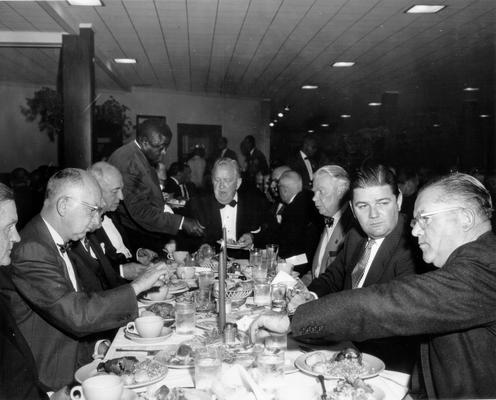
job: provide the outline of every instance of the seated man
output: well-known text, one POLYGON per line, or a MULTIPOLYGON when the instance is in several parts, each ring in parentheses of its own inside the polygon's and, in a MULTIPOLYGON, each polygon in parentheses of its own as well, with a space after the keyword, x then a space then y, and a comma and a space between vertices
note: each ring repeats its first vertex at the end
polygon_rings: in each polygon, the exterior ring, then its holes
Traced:
MULTIPOLYGON (((352 210, 360 226, 351 228, 345 238, 343 248, 324 273, 310 283, 308 289, 320 297, 343 290, 360 288, 374 284, 388 282, 399 277, 415 273, 421 261, 408 230, 407 222, 400 212, 402 198, 393 172, 385 166, 380 165, 373 167, 360 169, 351 180, 351 204, 352 210)), ((384 360, 388 368, 411 373, 415 355, 415 347, 403 339, 390 338, 386 340, 377 340, 356 344, 360 350, 376 355, 384 360)))
POLYGON ((186 185, 188 180, 188 176, 191 177, 191 171, 190 167, 186 164, 178 162, 175 162, 170 165, 167 175, 167 179, 165 182, 163 192, 168 194, 172 197, 178 199, 183 199, 188 200, 189 196, 188 189, 186 185))
POLYGON ((227 240, 239 243, 241 247, 248 249, 253 243, 253 235, 259 231, 264 219, 264 215, 267 205, 264 201, 263 197, 255 195, 248 191, 237 192, 242 182, 238 164, 234 159, 222 158, 215 162, 212 172, 213 192, 204 196, 192 199, 187 212, 194 218, 198 219, 205 228, 204 235, 194 243, 190 244, 191 249, 197 249, 201 243, 216 245, 218 240, 222 238, 222 227, 226 227, 227 240))
POLYGON ((287 316, 273 313, 259 317, 251 326, 252 337, 264 329, 281 332, 291 329, 294 336, 301 338, 323 338, 362 341, 367 339, 388 337, 392 335, 424 335, 426 342, 421 345, 420 364, 428 399, 441 398, 455 399, 496 397, 496 344, 494 311, 496 307, 496 236, 491 231, 492 200, 489 193, 481 183, 467 174, 456 173, 436 179, 420 189, 415 205, 412 234, 417 238, 425 262, 432 263, 438 269, 419 275, 411 275, 385 283, 328 295, 318 300, 299 306, 290 325, 287 316))
POLYGON ((67 242, 83 239, 92 223, 101 218, 102 194, 97 182, 86 171, 70 168, 58 172, 51 177, 48 183, 45 202, 41 212, 30 221, 21 233, 21 240, 12 253, 12 279, 16 290, 7 292, 19 328, 30 346, 36 362, 41 382, 50 388, 59 388, 71 382, 76 369, 92 360, 93 344, 85 341, 85 336, 122 326, 138 316, 136 295, 159 283, 160 276, 164 274, 165 268, 158 267, 150 268, 137 279, 129 284, 122 285, 114 289, 88 293, 83 290, 67 253, 67 242))

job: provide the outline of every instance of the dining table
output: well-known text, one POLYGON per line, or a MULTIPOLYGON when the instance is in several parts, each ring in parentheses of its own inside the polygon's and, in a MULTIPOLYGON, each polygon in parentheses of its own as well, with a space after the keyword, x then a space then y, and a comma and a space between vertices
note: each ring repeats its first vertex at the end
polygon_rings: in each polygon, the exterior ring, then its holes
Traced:
MULTIPOLYGON (((152 357, 158 350, 192 340, 196 336, 201 336, 205 334, 205 327, 199 328, 192 334, 177 334, 173 327, 170 335, 152 343, 139 343, 126 337, 125 332, 126 327, 121 327, 116 334, 103 360, 108 360, 125 356, 152 357)), ((284 386, 287 393, 300 393, 303 389, 313 393, 322 393, 321 385, 317 377, 304 372, 294 366, 294 360, 306 352, 324 348, 315 346, 311 348, 296 341, 288 334, 287 349, 285 353, 286 361, 290 366, 284 375, 284 386)), ((408 393, 408 385, 411 375, 385 369, 376 376, 366 379, 367 383, 380 389, 383 393, 383 400, 407 400, 411 399, 408 393)), ((174 387, 195 388, 194 373, 194 368, 175 368, 169 367, 167 373, 162 380, 151 385, 135 389, 135 391, 153 390, 157 389, 162 385, 166 385, 170 388, 174 387)), ((336 380, 325 380, 326 391, 329 393, 336 386, 336 380)), ((231 321, 236 321, 240 314, 238 310, 233 310, 233 314, 228 314, 226 320, 231 321)), ((342 343, 324 349, 336 350, 342 349, 346 344, 342 343)), ((139 304, 141 309, 147 304, 139 304)), ((250 299, 246 302, 250 304, 250 299)), ((255 396, 257 400, 262 400, 255 396)))

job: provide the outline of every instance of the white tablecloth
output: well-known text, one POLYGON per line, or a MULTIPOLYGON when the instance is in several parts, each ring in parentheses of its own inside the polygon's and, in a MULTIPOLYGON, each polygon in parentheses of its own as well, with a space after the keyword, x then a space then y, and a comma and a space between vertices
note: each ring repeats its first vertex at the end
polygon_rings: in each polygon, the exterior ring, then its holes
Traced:
MULTIPOLYGON (((116 352, 116 348, 126 348, 130 347, 148 349, 159 349, 161 345, 165 345, 178 344, 182 342, 193 338, 193 335, 181 335, 174 333, 161 343, 153 344, 140 344, 130 340, 124 336, 124 330, 122 327, 118 332, 106 356, 106 359, 121 357, 125 355, 146 356, 145 352, 116 352)), ((407 393, 407 387, 410 377, 408 374, 393 371, 385 370, 378 376, 373 378, 367 379, 367 382, 380 388, 385 392, 385 400, 396 400, 403 399, 407 393)), ((194 387, 193 369, 170 369, 164 380, 154 385, 156 387, 165 384, 170 387, 194 387)), ((285 379, 287 388, 297 388, 303 386, 320 387, 317 378, 298 371, 297 372, 286 374, 285 379)), ((290 349, 286 355, 294 360, 302 352, 298 350, 293 350, 290 349)), ((331 391, 336 381, 331 380, 326 380, 326 388, 331 391)), ((197 334, 204 333, 199 328, 197 334)))

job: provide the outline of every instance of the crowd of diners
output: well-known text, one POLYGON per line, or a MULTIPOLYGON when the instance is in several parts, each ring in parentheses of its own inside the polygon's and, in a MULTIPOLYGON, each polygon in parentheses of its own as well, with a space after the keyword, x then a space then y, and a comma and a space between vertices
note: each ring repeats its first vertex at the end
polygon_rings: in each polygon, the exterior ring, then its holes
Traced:
POLYGON ((136 139, 115 150, 106 161, 97 162, 86 169, 41 167, 31 173, 22 168, 15 169, 0 187, 0 399, 68 399, 68 389, 73 383, 75 370, 104 354, 117 329, 138 317, 137 296, 155 286, 166 292, 165 278, 173 272, 160 259, 165 245, 174 239, 177 249, 193 252, 206 243, 217 249, 225 227, 227 240, 237 243, 241 249, 228 251, 233 258, 248 258, 248 249, 274 243, 279 244, 279 256, 291 263, 308 290, 295 295, 291 302, 298 305, 291 321, 286 314, 267 311, 255 319, 249 330, 253 338, 271 332, 290 332, 296 340, 323 346, 350 340, 359 350, 380 357, 389 369, 412 374, 410 396, 421 398, 496 398, 496 238, 493 232, 491 190, 495 187, 492 176, 454 171, 436 173, 369 161, 355 168, 333 164, 319 165, 314 158, 320 147, 313 136, 304 136, 300 149, 283 165, 270 166, 251 135, 241 142, 239 157, 224 138, 219 139, 217 152, 206 160, 204 148, 197 146, 188 159, 172 163, 166 171, 161 161, 173 137, 168 125, 150 119, 141 125, 136 139))

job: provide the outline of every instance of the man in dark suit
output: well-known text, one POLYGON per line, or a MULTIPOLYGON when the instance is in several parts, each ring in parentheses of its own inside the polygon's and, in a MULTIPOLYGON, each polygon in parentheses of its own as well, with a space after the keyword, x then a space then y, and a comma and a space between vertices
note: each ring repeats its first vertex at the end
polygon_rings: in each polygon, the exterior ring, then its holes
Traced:
POLYGON ((304 137, 301 149, 297 153, 294 157, 289 163, 291 169, 297 172, 301 175, 303 182, 303 187, 307 189, 312 189, 313 174, 316 169, 316 164, 313 158, 317 150, 317 143, 315 137, 308 134, 304 137))
POLYGON ((302 277, 302 281, 308 286, 312 280, 316 278, 321 274, 325 272, 327 268, 335 259, 343 245, 345 235, 354 223, 354 219, 348 203, 349 181, 349 177, 346 171, 341 167, 337 165, 328 165, 321 168, 315 172, 313 184, 313 200, 318 211, 324 218, 324 227, 314 255, 310 270, 302 277))
POLYGON ((175 235, 181 229, 191 235, 202 235, 203 227, 196 221, 164 210, 165 203, 155 168, 162 154, 167 148, 171 140, 172 134, 168 126, 150 118, 140 125, 135 141, 130 142, 116 150, 109 158, 109 162, 117 167, 123 176, 124 184, 124 200, 117 209, 122 224, 128 232, 128 236, 133 251, 140 247, 146 247, 158 252, 162 249, 169 235, 175 235))
POLYGON ((247 135, 243 140, 240 145, 241 152, 245 158, 246 167, 243 178, 245 179, 247 184, 250 186, 256 187, 256 177, 259 172, 263 175, 267 175, 269 171, 268 166, 266 159, 264 155, 260 150, 256 148, 256 144, 255 139, 252 135, 247 135))
MULTIPOLYGON (((423 335, 426 341, 421 345, 420 365, 427 398, 465 399, 470 398, 496 398, 496 363, 495 352, 496 344, 494 311, 496 307, 496 238, 491 226, 492 203, 490 194, 480 182, 467 174, 455 173, 434 180, 419 191, 414 210, 415 218, 411 221, 412 233, 417 238, 425 262, 433 264, 437 269, 420 275, 413 275, 365 288, 331 294, 316 301, 301 305, 293 316, 290 329, 297 338, 329 338, 333 340, 362 340, 399 335, 423 335)), ((251 327, 251 333, 254 337, 257 330, 267 329, 276 332, 287 331, 290 325, 287 316, 272 314, 259 317, 251 327)))
POLYGON ((186 185, 188 176, 188 174, 191 175, 191 170, 187 164, 177 162, 173 162, 168 170, 167 177, 165 182, 163 192, 168 194, 177 199, 183 199, 188 200, 190 196, 189 197, 188 189, 186 185))
POLYGON ((71 382, 76 369, 91 360, 94 345, 84 340, 86 336, 122 326, 138 316, 136 296, 159 282, 159 277, 164 273, 165 267, 150 268, 138 278, 129 284, 122 285, 114 289, 89 293, 84 291, 67 253, 67 242, 78 241, 84 237, 92 224, 101 218, 102 195, 97 182, 86 171, 70 168, 58 172, 51 177, 48 183, 45 202, 41 213, 28 223, 21 233, 21 240, 12 253, 12 279, 16 290, 8 293, 19 328, 28 342, 36 361, 41 382, 53 390, 71 382))
POLYGON ((226 227, 227 241, 236 242, 247 250, 253 243, 254 236, 261 228, 267 207, 263 197, 254 195, 247 191, 237 192, 243 180, 240 176, 239 165, 235 160, 225 158, 216 160, 212 171, 213 193, 193 199, 188 210, 192 217, 198 219, 202 225, 206 227, 204 236, 197 241, 193 247, 203 243, 215 244, 222 236, 222 226, 226 227))
POLYGON ((230 158, 234 160, 238 161, 237 154, 232 150, 227 147, 228 145, 228 141, 226 137, 222 136, 218 141, 217 144, 217 148, 218 150, 215 156, 214 163, 216 159, 223 158, 230 158))

